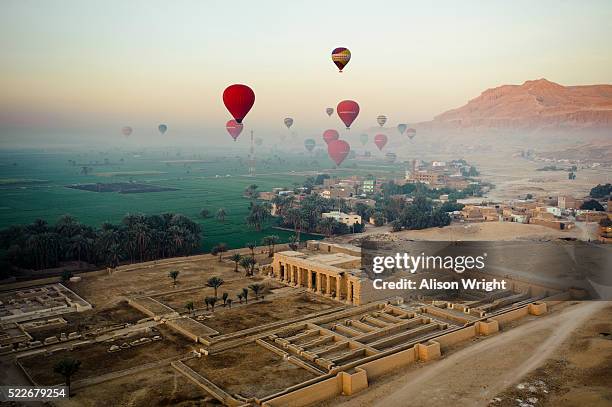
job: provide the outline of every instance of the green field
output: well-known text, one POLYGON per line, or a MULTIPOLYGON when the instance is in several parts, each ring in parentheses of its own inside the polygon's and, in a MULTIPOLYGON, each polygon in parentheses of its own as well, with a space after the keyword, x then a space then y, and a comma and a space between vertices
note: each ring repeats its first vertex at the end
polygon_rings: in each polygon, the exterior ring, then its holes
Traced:
MULTIPOLYGON (((271 223, 261 233, 250 230, 245 224, 249 201, 241 196, 244 190, 249 184, 258 184, 260 192, 276 187, 293 187, 294 183, 302 183, 307 175, 297 173, 308 171, 331 171, 332 165, 326 157, 313 158, 301 154, 263 157, 258 159, 258 175, 249 178, 246 154, 225 156, 194 152, 178 155, 161 151, 130 153, 116 150, 92 152, 40 152, 8 151, 0 152, 0 229, 15 224, 26 224, 40 218, 52 223, 62 215, 69 214, 86 224, 97 226, 106 221, 117 223, 128 213, 156 214, 166 212, 182 213, 200 223, 204 232, 202 249, 207 251, 218 242, 226 242, 231 248, 242 247, 248 242, 260 242, 262 237, 274 233, 285 241, 292 233, 273 229, 271 223), (68 184, 120 182, 131 181, 179 189, 174 191, 123 194, 110 192, 102 193, 66 188, 68 184), (198 214, 204 207, 214 214, 222 206, 228 213, 224 224, 213 218, 203 219, 198 214), (45 180, 45 183, 14 182, 16 180, 45 180), (91 170, 86 176, 81 173, 83 165, 91 170)), ((359 171, 354 164, 341 171, 345 175, 373 170, 367 165, 359 171)))

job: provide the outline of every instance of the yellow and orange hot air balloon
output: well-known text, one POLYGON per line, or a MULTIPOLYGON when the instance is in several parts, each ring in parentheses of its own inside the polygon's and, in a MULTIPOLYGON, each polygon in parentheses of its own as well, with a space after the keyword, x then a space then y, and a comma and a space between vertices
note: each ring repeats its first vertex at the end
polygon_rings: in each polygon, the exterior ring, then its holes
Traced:
POLYGON ((332 52, 332 60, 339 70, 339 72, 343 72, 344 67, 347 65, 351 58, 351 52, 347 48, 341 47, 337 47, 332 52))

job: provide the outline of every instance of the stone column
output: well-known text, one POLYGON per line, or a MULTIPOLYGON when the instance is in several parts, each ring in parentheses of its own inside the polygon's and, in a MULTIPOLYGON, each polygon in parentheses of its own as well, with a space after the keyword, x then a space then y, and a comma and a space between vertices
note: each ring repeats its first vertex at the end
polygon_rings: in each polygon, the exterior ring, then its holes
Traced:
POLYGON ((298 286, 302 286, 302 269, 301 267, 297 267, 297 284, 298 286))
POLYGON ((331 295, 331 277, 328 273, 326 276, 326 290, 325 294, 330 295, 331 295))
POLYGON ((322 286, 322 273, 318 272, 316 272, 316 291, 319 293, 323 293, 322 286))
POLYGON ((353 285, 351 281, 348 281, 347 290, 347 300, 349 304, 352 304, 353 299, 352 296, 352 289, 353 285))
POLYGON ((339 300, 341 299, 341 278, 342 277, 338 276, 336 278, 336 299, 339 300))
POLYGON ((307 286, 308 290, 312 290, 312 272, 310 269, 306 269, 307 279, 307 286))

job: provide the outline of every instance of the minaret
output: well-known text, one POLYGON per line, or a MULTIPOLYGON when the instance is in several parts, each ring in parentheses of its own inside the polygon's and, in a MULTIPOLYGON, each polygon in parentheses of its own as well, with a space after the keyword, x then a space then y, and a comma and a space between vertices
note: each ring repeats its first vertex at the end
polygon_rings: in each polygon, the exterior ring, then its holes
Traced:
POLYGON ((249 166, 249 175, 251 176, 255 176, 255 167, 256 163, 254 145, 254 141, 253 132, 251 129, 250 136, 250 143, 249 166))

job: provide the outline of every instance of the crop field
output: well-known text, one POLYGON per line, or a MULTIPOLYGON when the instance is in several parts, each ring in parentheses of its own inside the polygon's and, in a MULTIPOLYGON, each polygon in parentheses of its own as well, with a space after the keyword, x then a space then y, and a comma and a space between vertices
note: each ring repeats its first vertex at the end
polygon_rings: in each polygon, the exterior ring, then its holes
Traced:
POLYGON ((298 172, 318 170, 325 167, 315 166, 309 158, 287 159, 270 158, 261 164, 261 174, 249 178, 246 158, 237 156, 192 158, 173 156, 171 161, 166 153, 153 153, 101 152, 0 152, 0 229, 15 224, 26 224, 40 218, 52 223, 63 215, 68 213, 87 225, 98 226, 106 221, 117 223, 128 213, 156 214, 166 212, 182 213, 200 223, 204 232, 202 250, 208 250, 218 242, 225 242, 230 248, 242 247, 248 242, 260 242, 262 237, 273 233, 285 241, 292 233, 273 229, 269 224, 261 233, 246 229, 245 218, 248 213, 249 201, 241 196, 248 185, 257 184, 261 192, 276 187, 292 188, 294 183, 302 183, 307 176, 298 172), (115 183, 116 182, 133 182, 177 189, 173 191, 134 193, 99 192, 67 188, 71 184, 115 183), (214 215, 221 206, 228 213, 224 222, 217 221, 214 215), (205 207, 213 216, 204 220, 198 214, 205 207), (87 174, 83 174, 83 167, 88 167, 87 174))

